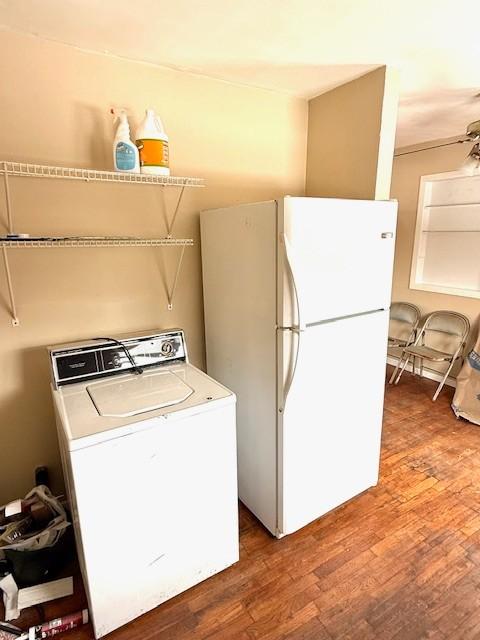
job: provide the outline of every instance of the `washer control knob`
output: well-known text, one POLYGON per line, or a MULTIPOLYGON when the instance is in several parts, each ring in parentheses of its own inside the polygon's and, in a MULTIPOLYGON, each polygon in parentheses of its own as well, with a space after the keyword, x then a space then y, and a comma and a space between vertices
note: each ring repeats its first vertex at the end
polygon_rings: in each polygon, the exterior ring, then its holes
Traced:
POLYGON ((167 356, 175 355, 174 354, 176 350, 174 344, 170 341, 163 341, 161 345, 161 351, 162 355, 167 356))
POLYGON ((120 354, 115 354, 112 359, 112 362, 113 366, 117 368, 121 366, 121 359, 119 355, 120 354))

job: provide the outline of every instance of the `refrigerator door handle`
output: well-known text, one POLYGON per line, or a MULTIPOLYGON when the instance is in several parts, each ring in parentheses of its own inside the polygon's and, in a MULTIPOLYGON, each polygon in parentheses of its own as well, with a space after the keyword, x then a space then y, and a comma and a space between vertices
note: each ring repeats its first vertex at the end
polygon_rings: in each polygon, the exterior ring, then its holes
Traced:
POLYGON ((293 257, 293 253, 288 239, 285 233, 281 233, 285 254, 285 262, 290 275, 297 313, 297 319, 298 325, 289 327, 281 327, 281 329, 289 331, 291 336, 292 346, 295 350, 293 360, 293 364, 285 384, 283 395, 283 404, 282 411, 284 411, 287 400, 295 375, 299 358, 301 336, 306 327, 302 321, 301 304, 298 287, 298 277, 296 273, 295 263, 293 257))
POLYGON ((286 381, 283 393, 283 406, 279 411, 284 412, 286 406, 287 400, 295 375, 297 367, 299 356, 300 347, 301 331, 297 329, 290 329, 290 333, 292 342, 292 346, 294 344, 296 339, 295 355, 293 361, 293 365, 291 368, 290 373, 286 381))
POLYGON ((299 281, 296 269, 291 246, 285 233, 282 233, 282 237, 285 254, 286 264, 291 277, 292 286, 294 295, 297 312, 297 319, 298 323, 297 327, 291 329, 295 329, 300 332, 305 330, 305 325, 302 321, 301 316, 301 303, 299 295, 298 283, 299 281))

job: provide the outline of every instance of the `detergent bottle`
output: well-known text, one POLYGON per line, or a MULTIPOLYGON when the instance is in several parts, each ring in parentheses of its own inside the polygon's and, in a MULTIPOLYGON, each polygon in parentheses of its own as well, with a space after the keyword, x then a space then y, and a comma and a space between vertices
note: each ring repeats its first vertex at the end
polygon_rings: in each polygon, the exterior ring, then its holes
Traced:
POLYGON ((145 117, 139 126, 136 132, 135 141, 139 151, 140 159, 140 171, 145 174, 166 175, 170 175, 169 162, 169 140, 163 126, 162 122, 153 109, 147 109, 145 117))

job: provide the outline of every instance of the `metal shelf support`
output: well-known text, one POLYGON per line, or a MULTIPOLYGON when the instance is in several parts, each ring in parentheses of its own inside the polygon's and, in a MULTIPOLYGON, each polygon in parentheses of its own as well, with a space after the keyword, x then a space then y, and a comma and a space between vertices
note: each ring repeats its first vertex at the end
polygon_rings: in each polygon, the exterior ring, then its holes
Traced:
MULTIPOLYGON (((169 223, 167 220, 167 237, 170 238, 172 237, 173 227, 174 227, 177 216, 183 196, 185 188, 185 186, 183 186, 180 191, 179 197, 178 197, 177 201, 172 218, 169 223)), ((163 189, 162 192, 163 194, 163 189)))
POLYGON ((9 264, 7 252, 7 248, 3 245, 2 249, 6 278, 8 290, 10 301, 10 306, 12 319, 11 320, 13 326, 19 326, 20 322, 18 318, 14 295, 10 269, 9 264))
POLYGON ((4 163, 3 161, 4 183, 5 195, 6 205, 7 219, 8 233, 13 234, 13 222, 11 202, 10 192, 9 187, 8 174, 5 161, 4 163))
POLYGON ((171 311, 173 308, 173 300, 182 264, 185 250, 185 246, 186 245, 182 246, 173 281, 171 287, 169 291, 167 289, 167 298, 168 304, 167 308, 171 311))

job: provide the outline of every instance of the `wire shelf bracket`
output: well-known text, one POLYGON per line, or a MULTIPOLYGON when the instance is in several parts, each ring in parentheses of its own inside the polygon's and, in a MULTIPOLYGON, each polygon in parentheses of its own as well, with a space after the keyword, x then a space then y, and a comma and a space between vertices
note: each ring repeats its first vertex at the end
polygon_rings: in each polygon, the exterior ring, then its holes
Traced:
POLYGON ((11 275, 6 247, 3 245, 2 249, 6 279, 10 303, 11 322, 14 327, 20 326, 20 323, 17 312, 11 275))
POLYGON ((13 234, 13 222, 12 211, 11 200, 8 177, 9 175, 5 169, 5 163, 3 163, 4 173, 3 172, 4 180, 4 184, 6 207, 7 217, 7 221, 8 233, 13 234))
POLYGON ((169 225, 168 230, 168 237, 172 237, 171 236, 173 229, 179 210, 182 199, 185 189, 185 187, 182 187, 177 201, 173 216, 169 225))
POLYGON ((171 287, 168 289, 167 287, 167 300, 168 304, 167 307, 169 311, 173 310, 173 301, 183 260, 185 249, 185 244, 181 249, 174 277, 172 283, 171 287))

